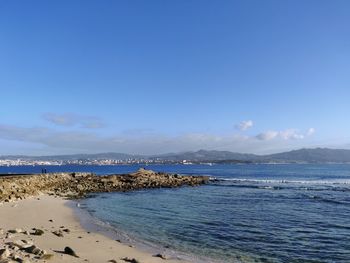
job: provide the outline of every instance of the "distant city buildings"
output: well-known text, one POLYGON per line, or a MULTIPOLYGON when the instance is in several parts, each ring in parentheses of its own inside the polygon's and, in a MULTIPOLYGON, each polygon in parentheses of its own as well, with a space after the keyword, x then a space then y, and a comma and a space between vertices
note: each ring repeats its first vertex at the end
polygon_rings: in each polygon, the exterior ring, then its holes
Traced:
POLYGON ((30 165, 61 165, 62 163, 58 161, 46 161, 34 160, 36 161, 30 160, 31 161, 27 160, 18 159, 14 160, 10 159, 4 159, 0 160, 0 166, 13 166, 30 165))
POLYGON ((120 159, 93 159, 65 160, 41 160, 11 159, 0 159, 0 166, 22 166, 26 165, 31 166, 40 165, 45 166, 45 165, 49 166, 62 165, 112 165, 135 164, 157 164, 174 163, 174 161, 167 160, 153 159, 128 159, 124 160, 120 159))

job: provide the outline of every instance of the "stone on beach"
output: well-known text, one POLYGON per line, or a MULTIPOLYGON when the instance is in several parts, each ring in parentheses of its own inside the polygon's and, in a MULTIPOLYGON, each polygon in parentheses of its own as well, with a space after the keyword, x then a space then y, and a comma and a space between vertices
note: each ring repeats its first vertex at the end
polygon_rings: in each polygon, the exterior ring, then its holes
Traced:
POLYGON ((46 251, 41 249, 34 245, 30 246, 24 249, 27 253, 31 253, 32 254, 41 256, 47 253, 46 252, 46 251))
POLYGON ((20 249, 25 249, 33 245, 31 242, 31 244, 26 242, 24 242, 21 240, 16 240, 16 241, 5 243, 10 246, 19 248, 20 249))
POLYGON ((34 235, 40 236, 44 234, 44 231, 40 229, 35 229, 37 228, 33 229, 35 231, 29 234, 34 235))
POLYGON ((25 231, 19 228, 17 228, 15 229, 8 230, 9 233, 14 234, 18 233, 22 233, 25 231))
POLYGON ((61 231, 63 231, 67 233, 70 233, 70 229, 66 228, 61 231))
POLYGON ((79 257, 73 249, 67 246, 67 247, 64 248, 64 250, 65 254, 66 254, 79 258, 79 257))
POLYGON ((159 253, 159 254, 152 255, 155 257, 161 258, 161 259, 165 260, 168 258, 164 255, 159 253))
POLYGON ((63 237, 64 236, 62 230, 55 230, 57 231, 53 231, 52 233, 57 236, 59 237, 63 237))
POLYGON ((6 248, 2 249, 0 249, 0 260, 8 258, 10 255, 10 251, 6 248))
POLYGON ((124 260, 122 261, 133 263, 140 263, 140 261, 136 260, 138 259, 125 257, 121 259, 124 260))

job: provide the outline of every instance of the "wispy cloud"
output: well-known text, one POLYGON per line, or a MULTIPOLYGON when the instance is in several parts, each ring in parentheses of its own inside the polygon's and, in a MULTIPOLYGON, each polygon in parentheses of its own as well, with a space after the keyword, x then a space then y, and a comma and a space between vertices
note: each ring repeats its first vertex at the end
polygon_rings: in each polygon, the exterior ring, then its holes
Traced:
POLYGON ((262 140, 271 140, 277 137, 279 133, 280 132, 272 131, 268 131, 261 133, 256 136, 257 139, 262 140))
POLYGON ((96 117, 92 116, 88 116, 71 113, 64 113, 60 114, 54 113, 45 113, 42 117, 47 121, 59 126, 71 127, 74 126, 79 126, 83 128, 93 129, 100 128, 104 126, 104 124, 101 118, 96 117))
POLYGON ((235 126, 238 130, 243 131, 247 130, 252 127, 253 127, 254 124, 252 120, 245 120, 247 121, 243 121, 238 124, 235 125, 235 126))
POLYGON ((316 132, 315 128, 309 128, 306 134, 308 135, 306 136, 311 136, 312 135, 316 132))
POLYGON ((44 147, 49 155, 52 152, 70 153, 89 152, 101 152, 108 151, 132 153, 151 154, 180 151, 197 150, 203 148, 207 149, 228 150, 232 151, 262 153, 277 151, 291 146, 290 140, 293 140, 293 146, 299 145, 298 141, 302 142, 310 132, 301 133, 293 129, 289 129, 282 131, 269 131, 253 136, 249 136, 238 134, 219 135, 203 133, 191 133, 174 136, 170 136, 153 133, 141 133, 137 136, 131 136, 124 133, 111 136, 101 136, 92 130, 82 131, 71 130, 59 131, 50 128, 36 127, 23 127, 7 125, 0 125, 0 139, 24 142, 33 144, 44 147))
POLYGON ((314 128, 310 128, 305 132, 303 133, 296 129, 288 129, 281 131, 276 131, 270 130, 265 132, 259 133, 261 134, 256 135, 256 138, 260 140, 270 140, 274 139, 293 140, 304 139, 305 137, 313 135, 315 133, 315 129, 314 128))

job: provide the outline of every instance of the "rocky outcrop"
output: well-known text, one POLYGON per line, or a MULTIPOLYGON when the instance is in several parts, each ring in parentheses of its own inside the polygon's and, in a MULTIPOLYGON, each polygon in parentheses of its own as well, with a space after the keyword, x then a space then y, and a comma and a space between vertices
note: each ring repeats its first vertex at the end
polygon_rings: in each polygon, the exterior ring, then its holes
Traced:
POLYGON ((188 176, 156 172, 149 170, 141 169, 134 173, 121 175, 112 175, 100 176, 90 173, 58 173, 16 176, 8 176, 0 177, 0 201, 6 202, 23 199, 30 196, 36 196, 42 194, 48 194, 75 198, 84 196, 89 193, 120 191, 128 191, 147 188, 176 187, 185 185, 192 186, 200 185, 208 182, 209 177, 205 176, 188 176))
MULTIPOLYGON (((37 260, 47 260, 53 257, 53 254, 49 254, 44 250, 35 245, 33 239, 29 236, 34 234, 29 234, 29 231, 19 231, 9 230, 5 232, 2 228, 1 230, 0 235, 0 263, 13 263, 20 262, 25 263, 36 262, 40 262, 37 260), (7 235, 11 233, 11 236, 7 235)), ((44 234, 44 231, 41 233, 44 234)))

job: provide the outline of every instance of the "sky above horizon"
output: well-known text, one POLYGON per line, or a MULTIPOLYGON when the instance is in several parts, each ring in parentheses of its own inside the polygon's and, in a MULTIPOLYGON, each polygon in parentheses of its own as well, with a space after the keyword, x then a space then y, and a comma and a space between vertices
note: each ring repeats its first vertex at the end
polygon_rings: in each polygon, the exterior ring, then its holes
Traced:
POLYGON ((350 124, 347 118, 350 113, 350 1, 298 0, 272 0, 210 1, 204 0, 154 1, 95 1, 77 0, 37 1, 0 1, 0 155, 13 154, 41 155, 79 153, 114 152, 149 154, 207 149, 264 154, 306 147, 326 147, 350 149, 350 124))

